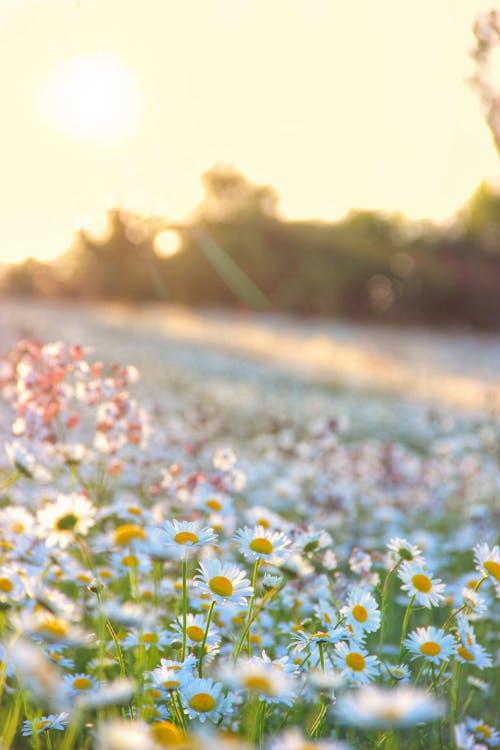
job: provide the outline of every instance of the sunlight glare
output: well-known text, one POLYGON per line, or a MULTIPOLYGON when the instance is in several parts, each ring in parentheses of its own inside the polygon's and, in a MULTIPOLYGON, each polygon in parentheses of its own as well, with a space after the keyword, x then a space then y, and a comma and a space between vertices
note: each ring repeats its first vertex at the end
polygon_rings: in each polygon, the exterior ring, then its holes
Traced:
POLYGON ((68 137, 89 142, 111 143, 128 139, 137 131, 142 109, 141 93, 137 82, 132 72, 115 57, 107 52, 87 56, 78 55, 61 63, 38 89, 38 107, 45 120, 56 130, 68 137))
POLYGON ((162 257, 168 257, 178 252, 181 247, 181 237, 179 233, 173 230, 163 230, 156 235, 154 241, 154 249, 157 254, 162 257))

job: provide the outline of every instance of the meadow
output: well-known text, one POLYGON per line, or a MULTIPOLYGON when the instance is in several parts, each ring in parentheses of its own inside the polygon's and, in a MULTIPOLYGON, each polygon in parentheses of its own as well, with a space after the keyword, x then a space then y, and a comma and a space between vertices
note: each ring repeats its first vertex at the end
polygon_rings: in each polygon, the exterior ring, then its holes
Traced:
POLYGON ((366 326, 302 323, 283 318, 189 314, 180 310, 99 308, 11 301, 0 303, 0 428, 3 439, 0 454, 0 748, 35 749, 157 750, 161 748, 303 750, 450 748, 482 750, 500 745, 499 616, 500 612, 499 385, 500 343, 496 335, 406 333, 366 326))

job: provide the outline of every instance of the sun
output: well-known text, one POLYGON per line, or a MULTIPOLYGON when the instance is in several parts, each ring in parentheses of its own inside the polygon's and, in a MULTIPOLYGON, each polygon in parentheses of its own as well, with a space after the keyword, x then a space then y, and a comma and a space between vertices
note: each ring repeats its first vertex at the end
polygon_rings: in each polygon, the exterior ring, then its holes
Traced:
POLYGON ((97 143, 111 143, 126 140, 134 135, 138 127, 142 109, 142 100, 140 88, 132 72, 116 57, 108 53, 101 53, 90 55, 78 55, 60 63, 38 89, 37 103, 39 110, 44 119, 56 130, 67 137, 82 141, 97 143))

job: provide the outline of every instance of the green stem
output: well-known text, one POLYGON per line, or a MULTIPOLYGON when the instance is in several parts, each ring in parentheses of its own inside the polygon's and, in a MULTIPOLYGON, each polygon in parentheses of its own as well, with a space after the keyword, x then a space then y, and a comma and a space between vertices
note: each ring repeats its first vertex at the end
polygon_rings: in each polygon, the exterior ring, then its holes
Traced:
POLYGON ((246 638, 252 624, 266 604, 284 587, 282 586, 272 589, 265 595, 260 603, 252 613, 251 617, 248 620, 244 628, 233 657, 233 660, 236 661, 241 651, 246 638))
POLYGON ((399 661, 401 661, 404 651, 404 642, 406 635, 410 616, 414 601, 415 601, 415 594, 410 599, 405 614, 403 621, 401 636, 400 644, 399 661))
POLYGON ((203 675, 203 659, 205 651, 205 647, 208 635, 208 633, 215 604, 215 601, 212 601, 208 612, 207 621, 204 634, 203 640, 200 646, 200 650, 198 668, 199 677, 201 678, 203 675))
POLYGON ((17 468, 13 473, 9 475, 5 481, 0 485, 0 493, 6 489, 14 484, 21 476, 21 471, 17 468))
MULTIPOLYGON (((252 595, 250 599, 247 618, 247 625, 251 621, 253 606, 256 596, 256 586, 260 564, 260 558, 257 558, 254 564, 252 579, 252 583, 251 581, 253 591, 252 595)), ((247 637, 247 646, 248 656, 251 657, 251 647, 250 630, 249 626, 247 637)))
POLYGON ((184 662, 186 654, 187 634, 187 614, 188 606, 187 583, 187 561, 185 558, 182 562, 182 607, 183 621, 182 644, 181 661, 184 662))
POLYGON ((403 560, 399 560, 388 572, 385 578, 382 591, 381 604, 381 620, 379 642, 379 658, 382 651, 386 624, 386 615, 388 592, 389 583, 392 576, 403 560))
POLYGON ((321 723, 327 711, 328 707, 327 705, 321 704, 317 714, 314 720, 309 729, 308 733, 310 737, 314 737, 317 733, 319 729, 321 723))

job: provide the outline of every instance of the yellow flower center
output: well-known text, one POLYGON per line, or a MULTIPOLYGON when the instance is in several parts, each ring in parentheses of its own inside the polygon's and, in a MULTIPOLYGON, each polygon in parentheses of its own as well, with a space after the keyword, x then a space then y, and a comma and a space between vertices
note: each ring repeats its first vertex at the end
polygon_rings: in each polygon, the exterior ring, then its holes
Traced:
POLYGON ((346 664, 354 671, 358 672, 362 672, 365 668, 366 663, 364 658, 362 654, 355 652, 350 652, 346 657, 346 664))
POLYGON ((176 725, 169 721, 161 721, 163 722, 158 722, 151 725, 151 732, 156 743, 160 744, 162 746, 167 747, 183 744, 183 736, 181 730, 176 725))
POLYGON ((266 529, 270 528, 270 524, 268 520, 264 518, 262 518, 257 520, 257 525, 259 525, 266 529))
POLYGON ((149 633, 143 633, 140 638, 141 642, 148 644, 154 644, 158 643, 159 639, 158 635, 155 633, 147 632, 149 633))
POLYGON ((500 581, 500 564, 493 560, 484 562, 484 567, 490 575, 494 577, 495 579, 500 581))
POLYGON ((180 684, 178 680, 167 680, 162 683, 164 688, 168 690, 170 690, 178 688, 180 684))
POLYGON ((133 568, 138 567, 139 562, 138 557, 132 554, 129 554, 124 556, 121 561, 121 564, 126 567, 133 568))
POLYGON ((420 652, 427 656, 436 656, 441 652, 441 648, 438 643, 429 641, 422 644, 420 648, 420 652))
POLYGON ((220 511, 223 507, 221 502, 217 499, 216 498, 212 498, 208 500, 207 500, 205 504, 209 509, 216 511, 220 511))
POLYGON ((43 621, 43 623, 39 626, 38 630, 44 632, 48 633, 55 636, 64 636, 67 631, 67 624, 59 619, 55 617, 50 617, 43 621))
POLYGON ((80 677, 73 680, 72 685, 73 688, 79 690, 88 690, 92 688, 92 683, 89 679, 84 677, 80 677))
POLYGON ((203 641, 204 633, 203 629, 196 625, 192 625, 187 627, 187 634, 190 639, 197 642, 203 641))
POLYGON ((261 692, 267 695, 271 695, 271 685, 268 679, 263 675, 250 675, 243 680, 244 687, 249 690, 253 690, 261 692))
POLYGON ((365 607, 361 605, 355 605, 352 610, 352 614, 355 620, 362 623, 366 621, 368 617, 368 613, 365 607))
POLYGON ((142 509, 136 506, 130 506, 126 509, 130 514, 138 516, 141 516, 143 512, 142 509))
POLYGON ((328 640, 329 636, 328 632, 319 631, 308 636, 310 641, 315 641, 328 640))
POLYGON ((99 572, 99 576, 104 579, 108 579, 112 578, 112 575, 111 571, 104 569, 100 571, 99 572))
POLYGON ((231 596, 234 590, 233 585, 229 579, 223 576, 215 576, 209 580, 209 587, 212 592, 220 596, 227 597, 231 596))
POLYGON ((37 725, 38 729, 43 731, 46 727, 47 728, 50 723, 49 720, 42 720, 37 723, 37 725))
POLYGON ((124 546, 135 540, 146 540, 146 535, 142 527, 134 524, 125 524, 116 528, 114 534, 114 543, 120 546, 124 546))
POLYGON ((463 646, 458 647, 458 654, 464 659, 468 661, 475 661, 475 658, 473 654, 467 649, 463 646))
POLYGON ((70 513, 63 516, 57 520, 55 525, 58 531, 69 531, 73 530, 78 522, 78 517, 73 514, 74 513, 70 513))
POLYGON ((9 578, 5 577, 0 577, 0 591, 4 592, 5 593, 10 593, 14 587, 12 582, 9 578))
POLYGON ((268 555, 272 553, 273 549, 273 545, 268 539, 261 537, 253 539, 249 546, 252 551, 262 554, 268 555))
POLYGON ((216 702, 212 695, 205 693, 197 693, 191 698, 189 702, 189 706, 194 710, 200 713, 206 713, 213 710, 216 704, 216 702))
POLYGON ((195 533, 188 531, 183 531, 178 533, 174 537, 174 541, 179 544, 184 545, 191 543, 195 544, 199 542, 199 538, 195 533))
POLYGON ((475 729, 476 733, 482 734, 485 738, 490 739, 492 735, 492 731, 490 727, 489 726, 484 724, 479 724, 475 729))
POLYGON ((412 583, 415 588, 419 591, 423 593, 428 593, 432 587, 432 583, 430 579, 426 576, 422 574, 417 574, 412 577, 412 583))
POLYGON ((25 530, 25 525, 18 521, 13 523, 12 523, 10 528, 13 533, 18 534, 23 534, 25 530))
POLYGON ((76 579, 83 583, 91 583, 92 579, 91 577, 85 574, 78 574, 76 579))

